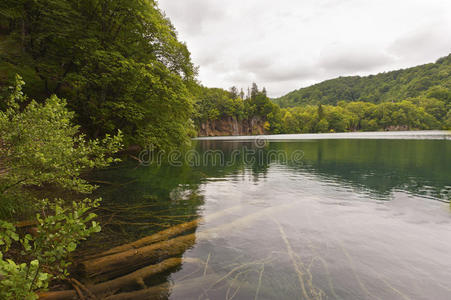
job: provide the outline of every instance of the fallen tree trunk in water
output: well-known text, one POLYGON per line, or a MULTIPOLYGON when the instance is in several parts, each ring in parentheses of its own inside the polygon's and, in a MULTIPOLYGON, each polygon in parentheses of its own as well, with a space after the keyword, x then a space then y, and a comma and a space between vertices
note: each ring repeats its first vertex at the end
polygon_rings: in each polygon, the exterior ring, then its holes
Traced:
POLYGON ((210 238, 221 232, 227 232, 232 231, 242 226, 246 226, 257 219, 269 213, 273 213, 291 207, 293 204, 287 204, 261 210, 226 224, 200 232, 183 236, 180 236, 170 240, 156 243, 136 249, 131 249, 121 252, 97 258, 87 260, 81 263, 81 270, 88 278, 96 278, 97 283, 102 280, 107 280, 133 271, 151 263, 155 263, 163 259, 181 254, 195 243, 196 239, 201 240, 210 238))
MULTIPOLYGON (((221 232, 226 232, 234 230, 239 227, 248 225, 253 221, 269 213, 273 213, 290 207, 292 205, 282 205, 265 209, 246 216, 229 223, 194 234, 182 236, 166 241, 156 243, 136 249, 132 249, 85 261, 81 265, 86 275, 91 278, 96 277, 96 281, 110 279, 125 274, 130 273, 130 274, 105 282, 92 286, 88 289, 95 295, 103 296, 110 295, 105 299, 114 300, 141 299, 144 297, 155 299, 161 299, 158 297, 167 297, 168 285, 164 285, 148 288, 144 285, 144 280, 154 275, 163 272, 182 263, 180 258, 174 258, 168 259, 158 264, 145 267, 144 266, 150 263, 154 263, 160 261, 165 258, 181 254, 195 243, 196 239, 207 239, 221 232), (134 287, 136 286, 145 287, 142 291, 126 292, 116 295, 111 295, 125 289, 134 287)), ((71 290, 66 291, 59 291, 40 294, 40 299, 49 300, 59 299, 64 300, 78 299, 77 291, 71 290)), ((181 226, 172 232, 180 231, 191 226, 188 222, 177 226, 181 226)), ((195 288, 195 284, 185 284, 181 285, 177 284, 176 287, 191 289, 195 288)), ((152 240, 157 240, 158 234, 152 238, 142 239, 140 243, 146 243, 152 240)), ((168 232, 159 236, 170 236, 168 232)), ((191 222, 196 223, 202 219, 198 219, 191 222)), ((134 245, 139 244, 135 242, 134 245)))
POLYGON ((137 249, 132 249, 122 252, 103 257, 92 259, 81 263, 81 268, 82 270, 88 278, 96 278, 96 281, 107 280, 136 270, 151 263, 155 263, 169 257, 180 255, 195 243, 196 238, 195 234, 189 234, 191 235, 182 236, 166 241, 157 243, 137 249))
MULTIPOLYGON (((179 224, 149 236, 140 239, 134 242, 115 247, 111 249, 94 256, 89 259, 91 259, 114 254, 126 251, 131 249, 135 249, 139 248, 159 242, 163 241, 168 240, 173 237, 180 235, 188 230, 195 229, 198 225, 204 221, 204 218, 199 218, 192 221, 179 224)), ((241 206, 238 205, 212 214, 208 216, 208 220, 212 220, 220 217, 228 213, 241 209, 241 206)))
MULTIPOLYGON (((152 276, 163 272, 173 268, 181 264, 183 259, 179 258, 170 258, 158 264, 145 267, 127 275, 92 286, 87 287, 91 293, 97 296, 105 296, 113 294, 126 288, 131 288, 136 287, 147 288, 143 282, 152 276)), ((64 291, 58 291, 45 293, 41 294, 39 299, 46 300, 66 300, 79 299, 75 290, 66 290, 64 291)))
POLYGON ((160 300, 168 299, 168 295, 170 290, 170 283, 166 283, 161 285, 155 286, 150 288, 137 291, 122 293, 117 295, 113 295, 105 298, 105 300, 136 300, 143 299, 160 300))
POLYGON ((157 300, 162 299, 160 300, 168 299, 169 292, 171 288, 168 282, 164 284, 155 286, 147 289, 115 295, 105 298, 105 300, 131 300, 148 299, 157 300))
MULTIPOLYGON (((105 298, 105 300, 131 300, 150 299, 154 300, 163 299, 168 299, 169 292, 176 289, 181 293, 186 294, 195 292, 197 295, 197 292, 201 293, 205 289, 206 289, 213 283, 218 280, 219 276, 214 274, 206 276, 193 279, 184 280, 173 285, 166 283, 145 289, 129 292, 121 293, 116 295, 112 295, 105 298)), ((191 299, 193 298, 187 297, 185 299, 191 299)))
MULTIPOLYGON (((150 299, 155 300, 164 299, 168 299, 168 295, 171 295, 178 299, 201 299, 201 294, 203 299, 215 299, 216 292, 222 290, 225 294, 230 287, 235 292, 242 292, 238 298, 251 299, 258 299, 259 297, 263 299, 279 299, 281 296, 274 292, 272 288, 259 287, 243 280, 228 279, 224 279, 220 287, 211 288, 216 282, 221 281, 221 277, 213 273, 212 275, 204 276, 192 279, 185 280, 171 285, 167 283, 145 289, 134 291, 121 293, 109 296, 103 300, 133 300, 150 299)), ((233 297, 229 297, 231 300, 233 297)))
POLYGON ((189 230, 197 227, 200 222, 201 224, 202 218, 198 218, 198 219, 188 222, 180 224, 159 232, 155 234, 148 236, 134 242, 116 247, 102 253, 97 256, 98 257, 106 256, 126 251, 131 249, 135 249, 139 248, 155 243, 167 240, 172 237, 179 235, 189 230))

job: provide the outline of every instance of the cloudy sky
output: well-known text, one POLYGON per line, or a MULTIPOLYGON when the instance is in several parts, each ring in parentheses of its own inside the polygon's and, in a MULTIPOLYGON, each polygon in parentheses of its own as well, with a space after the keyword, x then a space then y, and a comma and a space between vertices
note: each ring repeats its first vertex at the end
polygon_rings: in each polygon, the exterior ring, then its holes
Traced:
POLYGON ((245 88, 253 82, 266 87, 270 96, 280 96, 292 90, 342 75, 366 75, 431 62, 451 52, 451 0, 245 0, 159 0, 159 6, 169 16, 179 33, 180 39, 186 42, 192 54, 194 63, 200 67, 199 79, 206 86, 228 88, 233 85, 245 88))

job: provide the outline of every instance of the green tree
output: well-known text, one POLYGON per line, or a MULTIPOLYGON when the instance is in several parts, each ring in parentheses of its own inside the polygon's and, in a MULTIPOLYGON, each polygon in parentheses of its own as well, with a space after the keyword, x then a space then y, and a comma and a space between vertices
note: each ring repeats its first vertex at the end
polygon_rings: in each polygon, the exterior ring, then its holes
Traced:
POLYGON ((232 99, 237 99, 239 97, 239 93, 237 87, 233 86, 230 89, 230 94, 232 99))
POLYGON ((445 129, 451 130, 451 110, 450 110, 447 115, 447 117, 445 121, 445 129))
POLYGON ((294 116, 293 115, 290 111, 286 111, 283 117, 282 122, 283 120, 284 131, 290 133, 300 133, 301 131, 301 127, 299 123, 299 119, 294 116))
POLYGON ((324 113, 323 108, 321 104, 319 104, 318 107, 317 113, 318 117, 320 120, 324 118, 324 113))
POLYGON ((250 95, 250 99, 252 100, 256 100, 255 99, 259 93, 259 90, 257 85, 255 82, 253 83, 252 84, 250 95))
POLYGON ((178 41, 176 31, 170 22, 158 8, 155 1, 132 0, 128 1, 89 0, 85 1, 55 0, 44 0, 40 1, 26 0, 15 1, 7 0, 0 3, 0 12, 3 20, 1 29, 5 36, 5 43, 11 46, 1 52, 0 70, 5 70, 6 76, 0 77, 0 85, 7 86, 12 84, 14 73, 21 73, 29 84, 28 94, 37 99, 56 94, 66 99, 69 108, 75 112, 76 121, 90 137, 96 137, 122 130, 127 144, 137 143, 143 145, 151 143, 160 148, 172 148, 189 143, 189 136, 192 132, 192 101, 190 91, 196 72, 185 44, 178 41))
POLYGON ((43 186, 49 184, 55 184, 60 187, 82 193, 92 193, 93 187, 84 180, 80 178, 80 174, 86 170, 97 167, 105 167, 115 160, 106 154, 115 153, 121 147, 122 133, 112 137, 107 135, 103 140, 87 140, 83 134, 78 134, 80 127, 72 125, 73 114, 67 110, 65 101, 53 96, 46 100, 42 105, 33 100, 22 110, 20 106, 28 102, 22 91, 23 82, 20 76, 16 76, 16 87, 7 101, 7 110, 0 113, 0 140, 1 144, 0 153, 0 199, 2 203, 1 208, 5 209, 19 205, 21 201, 28 201, 30 196, 24 193, 23 186, 43 186))
POLYGON ((322 133, 330 132, 329 131, 329 124, 327 120, 325 119, 320 119, 316 126, 316 131, 322 133))
POLYGON ((95 167, 105 167, 115 161, 111 156, 119 150, 121 145, 121 134, 112 137, 108 136, 102 140, 87 140, 84 135, 79 134, 79 127, 72 124, 73 113, 68 111, 63 100, 53 96, 40 104, 33 100, 29 101, 22 91, 23 82, 20 76, 16 76, 16 84, 9 97, 3 100, 6 110, 0 112, 0 198, 1 216, 6 220, 0 220, 0 287, 0 299, 37 299, 34 290, 46 288, 51 278, 65 278, 68 274, 67 268, 70 264, 68 257, 76 248, 80 242, 95 232, 100 231, 100 226, 93 220, 96 214, 88 213, 90 209, 97 207, 100 200, 73 201, 70 205, 61 199, 47 198, 45 190, 53 191, 48 196, 53 196, 58 190, 75 192, 79 194, 89 194, 95 188, 80 177, 81 173, 95 167), (20 237, 15 228, 7 219, 16 220, 27 209, 30 213, 38 211, 36 237, 27 234, 20 237), (14 244, 21 244, 23 257, 20 258, 21 263, 14 262, 18 255, 11 255, 10 248, 14 244), (37 193, 33 192, 43 187, 47 188, 37 193))
POLYGON ((329 129, 334 131, 337 132, 344 132, 348 130, 350 121, 345 113, 344 109, 340 107, 331 107, 327 113, 325 117, 328 122, 329 126, 329 129))

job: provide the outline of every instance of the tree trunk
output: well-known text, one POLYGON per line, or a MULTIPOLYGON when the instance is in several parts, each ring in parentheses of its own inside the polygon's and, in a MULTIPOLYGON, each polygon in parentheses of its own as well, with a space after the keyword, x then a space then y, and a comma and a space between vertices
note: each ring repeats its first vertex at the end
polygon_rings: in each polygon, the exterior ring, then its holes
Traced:
MULTIPOLYGON (((152 276, 163 272, 173 268, 181 264, 183 259, 179 258, 170 258, 158 264, 145 267, 127 275, 89 287, 87 287, 92 294, 103 297, 122 291, 125 289, 131 289, 135 287, 148 288, 142 284, 152 276)), ((45 293, 41 294, 39 299, 44 300, 67 300, 78 299, 78 296, 75 290, 67 290, 63 291, 58 291, 45 293)))
MULTIPOLYGON (((155 234, 148 236, 134 242, 116 247, 96 255, 91 256, 86 259, 88 260, 118 253, 126 251, 131 249, 135 249, 150 245, 159 242, 163 241, 168 240, 173 237, 180 235, 185 232, 189 230, 195 229, 198 225, 204 222, 204 218, 199 218, 192 221, 180 224, 159 232, 155 234)), ((208 221, 210 221, 221 217, 226 214, 234 212, 241 209, 241 206, 237 205, 212 214, 208 217, 208 221)))
POLYGON ((192 221, 177 225, 149 236, 143 238, 134 242, 116 247, 102 253, 96 257, 100 257, 114 254, 132 249, 136 249, 155 243, 167 240, 173 237, 181 234, 189 230, 196 228, 203 218, 199 218, 192 221))
POLYGON ((160 242, 139 248, 135 249, 131 249, 110 255, 87 260, 80 264, 80 269, 89 278, 96 278, 97 282, 100 280, 106 280, 131 272, 151 263, 155 263, 163 259, 181 254, 195 243, 196 239, 201 240, 207 239, 222 232, 232 232, 238 228, 248 225, 257 219, 272 213, 286 209, 292 206, 292 204, 285 204, 274 207, 267 208, 256 212, 233 221, 210 229, 192 234, 182 236, 166 241, 160 242))
POLYGON ((146 289, 131 292, 123 293, 117 295, 113 295, 105 298, 105 300, 137 300, 142 299, 159 300, 163 300, 167 299, 170 291, 170 284, 166 283, 146 289))
POLYGON ((212 286, 216 281, 220 280, 219 275, 211 275, 190 279, 177 283, 174 285, 170 285, 166 283, 156 286, 149 288, 136 291, 128 292, 110 296, 105 298, 105 300, 133 300, 150 299, 155 300, 164 299, 168 299, 169 292, 172 290, 177 290, 178 292, 186 295, 186 299, 197 299, 199 295, 206 289, 212 286), (194 293, 196 296, 195 298, 189 296, 193 296, 194 293))
POLYGON ((181 254, 195 243, 196 237, 194 233, 189 235, 183 236, 166 241, 157 243, 137 249, 132 249, 122 252, 98 258, 96 258, 82 262, 80 266, 82 271, 89 278, 95 278, 96 281, 107 280, 131 272, 149 264, 157 262, 169 257, 179 255, 181 254))

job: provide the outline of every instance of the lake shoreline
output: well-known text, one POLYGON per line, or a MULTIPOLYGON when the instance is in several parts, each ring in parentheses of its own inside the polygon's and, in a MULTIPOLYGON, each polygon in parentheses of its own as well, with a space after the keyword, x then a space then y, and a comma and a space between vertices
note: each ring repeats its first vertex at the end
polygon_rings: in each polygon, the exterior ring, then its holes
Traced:
POLYGON ((226 136, 204 137, 196 137, 191 140, 216 140, 220 141, 235 140, 233 141, 242 140, 244 141, 249 140, 256 140, 261 139, 275 141, 298 140, 308 140, 331 139, 400 139, 423 140, 427 139, 440 140, 451 140, 451 131, 441 130, 430 130, 426 131, 388 131, 366 132, 327 133, 317 133, 295 134, 260 135, 248 136, 226 136))

